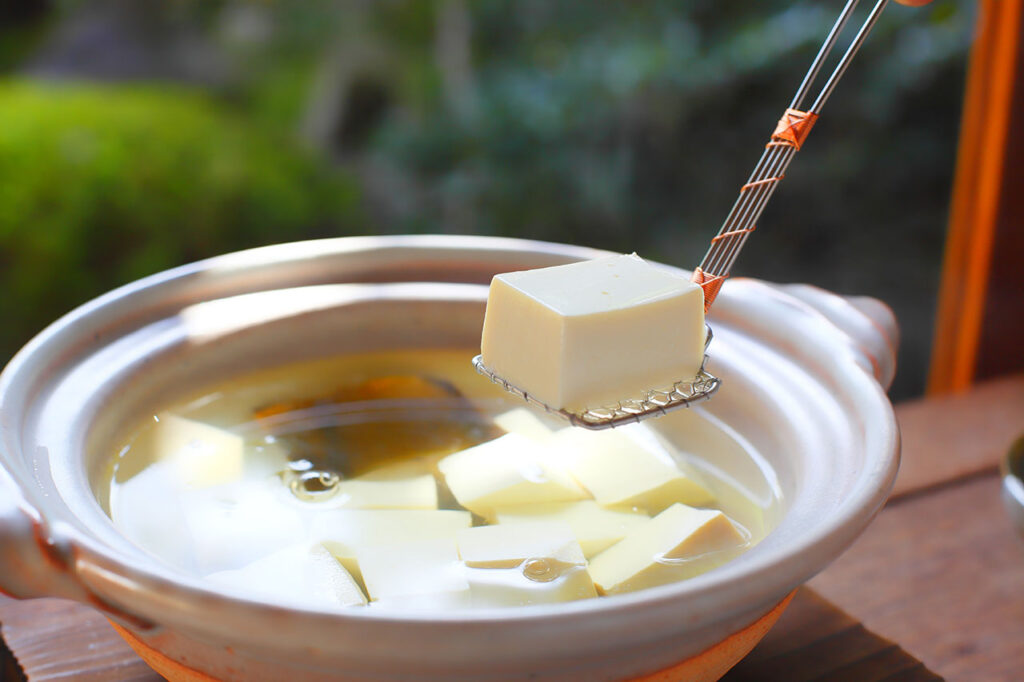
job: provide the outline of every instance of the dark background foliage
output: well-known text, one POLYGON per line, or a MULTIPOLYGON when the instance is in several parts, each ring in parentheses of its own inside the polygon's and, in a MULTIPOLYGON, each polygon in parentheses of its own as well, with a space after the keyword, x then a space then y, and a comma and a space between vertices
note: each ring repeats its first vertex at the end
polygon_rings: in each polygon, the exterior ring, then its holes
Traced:
MULTIPOLYGON (((267 243, 329 235, 439 232, 505 235, 593 245, 691 268, 698 262, 843 3, 805 0, 652 0, 600 3, 577 0, 424 0, 141 3, 131 0, 23 2, 0 4, 0 313, 0 356, 6 357, 47 322, 102 291, 145 274, 210 255, 267 243)), ((836 93, 735 267, 737 275, 813 283, 838 292, 878 296, 895 308, 905 334, 894 398, 923 391, 947 213, 965 65, 975 6, 966 0, 938 0, 919 10, 892 5, 836 93)))

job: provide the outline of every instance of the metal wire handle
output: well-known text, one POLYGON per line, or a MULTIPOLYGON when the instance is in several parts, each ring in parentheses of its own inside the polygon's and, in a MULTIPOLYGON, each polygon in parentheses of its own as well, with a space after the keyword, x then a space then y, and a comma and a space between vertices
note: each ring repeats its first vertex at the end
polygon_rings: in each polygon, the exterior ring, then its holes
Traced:
POLYGON ((822 108, 890 0, 878 0, 810 108, 803 112, 800 108, 810 88, 860 0, 847 0, 846 4, 816 56, 789 107, 779 121, 766 148, 746 184, 742 186, 738 197, 700 264, 693 272, 693 280, 704 289, 705 311, 709 310, 745 243, 795 155, 799 150, 817 119, 822 108))

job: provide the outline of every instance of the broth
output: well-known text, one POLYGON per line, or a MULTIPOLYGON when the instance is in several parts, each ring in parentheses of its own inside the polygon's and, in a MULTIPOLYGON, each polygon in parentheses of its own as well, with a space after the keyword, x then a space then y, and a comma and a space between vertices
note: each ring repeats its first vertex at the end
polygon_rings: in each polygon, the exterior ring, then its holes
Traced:
POLYGON ((701 432, 702 452, 689 452, 660 433, 656 421, 593 434, 530 411, 472 371, 469 351, 417 350, 353 355, 266 370, 208 390, 180 404, 159 407, 152 419, 132 429, 111 458, 106 508, 117 528, 138 546, 172 567, 205 578, 229 593, 297 606, 340 609, 368 602, 370 607, 421 610, 550 603, 623 592, 690 577, 715 568, 760 541, 769 530, 778 493, 769 480, 758 495, 714 465, 717 448, 749 448, 725 427, 697 410, 669 417, 701 432), (622 476, 605 476, 604 461, 613 461, 623 447, 634 454, 622 476), (684 544, 673 539, 667 552, 648 550, 654 538, 681 537, 684 524, 697 524, 684 544), (644 466, 666 481, 645 490, 644 466), (636 546, 641 557, 630 557, 624 548, 636 546), (604 576, 596 591, 591 573, 604 576))

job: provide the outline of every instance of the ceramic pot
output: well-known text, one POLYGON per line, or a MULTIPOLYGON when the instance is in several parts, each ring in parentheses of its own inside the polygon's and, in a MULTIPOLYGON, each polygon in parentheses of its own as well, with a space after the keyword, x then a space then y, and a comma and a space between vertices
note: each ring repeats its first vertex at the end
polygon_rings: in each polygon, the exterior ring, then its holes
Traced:
POLYGON ((0 379, 0 589, 17 597, 58 596, 98 607, 146 646, 185 666, 223 680, 345 680, 620 679, 647 674, 694 656, 758 620, 849 546, 887 499, 898 466, 898 432, 885 389, 893 375, 896 332, 891 312, 875 300, 844 298, 807 286, 779 286, 739 278, 726 283, 709 319, 715 334, 708 367, 725 382, 717 395, 698 410, 665 417, 658 428, 685 429, 698 418, 716 420, 759 455, 753 460, 739 448, 723 448, 715 466, 754 496, 774 496, 772 532, 758 545, 725 566, 687 581, 611 598, 556 605, 442 614, 395 615, 362 608, 345 615, 279 607, 223 595, 199 579, 169 569, 121 537, 97 502, 109 440, 118 429, 195 388, 259 368, 339 353, 396 348, 478 348, 487 282, 495 273, 564 263, 608 254, 584 248, 517 240, 443 236, 348 238, 287 244, 231 254, 161 273, 113 291, 75 310, 39 334, 8 365, 0 379))

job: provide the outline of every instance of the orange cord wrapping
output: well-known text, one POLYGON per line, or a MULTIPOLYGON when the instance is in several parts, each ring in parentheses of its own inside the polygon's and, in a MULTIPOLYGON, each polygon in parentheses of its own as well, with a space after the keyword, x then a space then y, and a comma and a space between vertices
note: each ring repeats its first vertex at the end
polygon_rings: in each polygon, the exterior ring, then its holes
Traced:
POLYGON ((737 229, 721 233, 717 235, 711 240, 713 244, 723 239, 752 232, 756 230, 756 226, 752 226, 749 228, 737 229))
POLYGON ((706 273, 698 266, 693 272, 691 280, 702 288, 704 292, 704 307, 705 313, 707 313, 725 281, 726 277, 721 275, 710 275, 706 273))
POLYGON ((818 118, 817 114, 802 111, 792 108, 788 108, 777 124, 776 128, 771 137, 771 141, 765 146, 790 146, 799 151, 818 118))
POLYGON ((752 182, 746 184, 741 187, 741 191, 746 191, 755 187, 773 182, 779 181, 785 177, 784 175, 778 175, 780 176, 771 177, 756 181, 752 182))
MULTIPOLYGON (((792 147, 798 152, 818 118, 817 114, 792 108, 788 108, 778 122, 769 142, 765 147, 774 147, 779 146, 792 147)), ((698 284, 704 290, 704 308, 707 313, 718 294, 728 274, 717 275, 708 273, 698 266, 693 272, 692 281, 698 284)), ((712 239, 713 249, 722 240, 743 235, 756 229, 752 226, 748 228, 735 229, 722 232, 712 239)), ((780 181, 785 175, 780 175, 753 181, 742 186, 741 193, 761 186, 780 181)), ((704 262, 712 262, 706 257, 704 262)))

